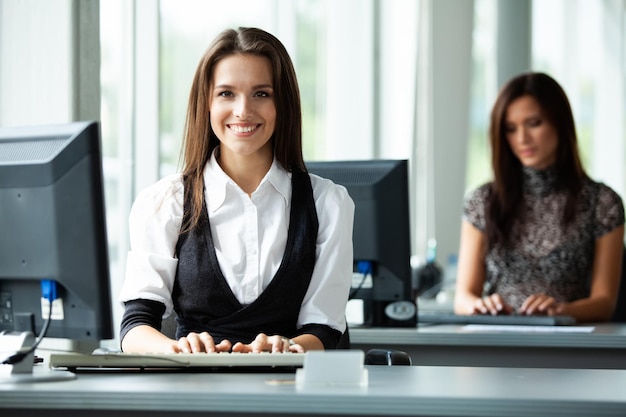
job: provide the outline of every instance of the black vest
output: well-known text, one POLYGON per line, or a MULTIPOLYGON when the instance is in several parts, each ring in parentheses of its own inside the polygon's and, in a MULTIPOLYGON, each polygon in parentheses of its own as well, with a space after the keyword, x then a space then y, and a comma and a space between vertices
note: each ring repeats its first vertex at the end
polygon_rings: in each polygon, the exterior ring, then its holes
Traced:
MULTIPOLYGON (((177 314, 177 339, 191 332, 209 331, 216 343, 226 338, 234 343, 238 341, 250 343, 258 333, 275 334, 291 337, 297 334, 296 323, 304 296, 308 289, 315 263, 316 244, 318 229, 318 221, 310 178, 307 173, 292 173, 292 194, 289 227, 285 250, 281 264, 271 282, 255 301, 248 305, 242 305, 234 295, 223 275, 217 260, 208 218, 206 203, 203 202, 202 217, 197 227, 190 231, 180 235, 176 248, 179 261, 172 296, 174 307, 177 314)), ((186 223, 190 205, 190 193, 185 185, 185 206, 183 224, 186 223)))

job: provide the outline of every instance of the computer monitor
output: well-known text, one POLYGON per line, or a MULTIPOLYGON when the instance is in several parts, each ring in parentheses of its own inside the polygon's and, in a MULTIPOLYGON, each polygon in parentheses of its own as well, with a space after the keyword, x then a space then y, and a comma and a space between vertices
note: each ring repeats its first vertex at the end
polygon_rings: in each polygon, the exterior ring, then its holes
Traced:
POLYGON ((351 299, 360 299, 363 303, 363 324, 374 326, 416 326, 416 305, 413 298, 410 259, 410 230, 408 172, 408 160, 354 160, 352 161, 336 161, 310 162, 306 164, 309 172, 331 180, 345 187, 355 203, 355 212, 353 232, 354 260, 354 275, 351 294, 351 299))
POLYGON ((42 282, 55 286, 56 298, 53 302, 52 319, 45 336, 76 340, 100 340, 113 338, 113 329, 103 183, 100 129, 99 122, 74 122, 60 125, 0 128, 0 332, 32 332, 39 335, 48 316, 48 305, 42 299, 42 282))

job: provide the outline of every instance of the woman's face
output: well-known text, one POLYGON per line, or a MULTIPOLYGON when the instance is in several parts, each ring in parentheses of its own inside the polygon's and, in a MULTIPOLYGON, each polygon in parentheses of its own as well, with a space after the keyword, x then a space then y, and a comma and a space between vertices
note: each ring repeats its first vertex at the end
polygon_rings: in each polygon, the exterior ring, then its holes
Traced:
POLYGON ((234 154, 241 156, 272 156, 272 149, 270 141, 275 129, 276 115, 271 62, 267 58, 249 54, 234 54, 221 59, 214 67, 209 105, 211 127, 221 143, 221 155, 234 154))
POLYGON ((558 134, 552 123, 548 120, 536 99, 529 95, 525 95, 511 102, 506 112, 505 119, 505 129, 506 137, 514 155, 520 160, 523 166, 538 169, 546 169, 555 162, 558 143, 558 134))

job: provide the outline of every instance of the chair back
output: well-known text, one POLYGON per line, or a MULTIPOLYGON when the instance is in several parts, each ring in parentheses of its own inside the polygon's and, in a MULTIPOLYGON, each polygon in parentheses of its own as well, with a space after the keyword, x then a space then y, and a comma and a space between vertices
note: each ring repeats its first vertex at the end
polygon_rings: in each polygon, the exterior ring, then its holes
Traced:
POLYGON ((345 331, 342 335, 336 347, 336 349, 351 349, 350 337, 348 325, 346 325, 346 327, 345 331))

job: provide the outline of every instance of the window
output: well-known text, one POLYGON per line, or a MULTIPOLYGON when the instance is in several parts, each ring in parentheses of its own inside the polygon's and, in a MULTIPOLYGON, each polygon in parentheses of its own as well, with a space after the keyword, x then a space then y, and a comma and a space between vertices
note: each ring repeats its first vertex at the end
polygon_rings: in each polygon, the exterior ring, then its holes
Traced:
POLYGON ((569 97, 576 122, 580 149, 584 166, 593 179, 607 183, 624 198, 626 194, 626 62, 626 1, 612 1, 592 2, 579 0, 571 1, 558 0, 550 2, 533 2, 533 64, 536 69, 553 75, 562 85, 569 97))
MULTIPOLYGON (((569 97, 575 118, 581 155, 585 169, 593 179, 607 183, 622 196, 626 196, 626 63, 626 1, 599 2, 554 0, 550 2, 532 1, 531 57, 533 70, 546 72, 552 76, 562 85, 569 97)), ((468 166, 466 184, 468 190, 491 178, 488 136, 488 117, 497 93, 495 45, 497 22, 496 8, 502 3, 492 0, 475 0, 474 57, 471 113, 471 134, 468 152, 468 166)))

